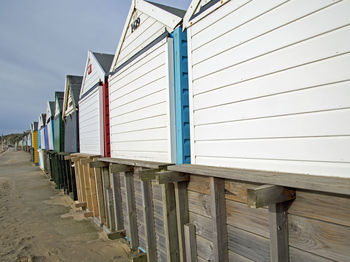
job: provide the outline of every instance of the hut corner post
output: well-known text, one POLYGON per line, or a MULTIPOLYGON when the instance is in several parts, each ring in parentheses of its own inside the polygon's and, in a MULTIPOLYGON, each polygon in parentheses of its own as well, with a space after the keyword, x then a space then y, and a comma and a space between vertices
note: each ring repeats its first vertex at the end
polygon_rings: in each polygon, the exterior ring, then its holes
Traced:
POLYGON ((270 261, 275 262, 289 261, 289 252, 288 229, 288 216, 287 212, 291 201, 295 199, 296 195, 294 190, 285 188, 280 186, 272 185, 264 185, 257 188, 247 190, 248 202, 248 206, 255 208, 259 208, 268 205, 269 213, 270 244, 270 261))

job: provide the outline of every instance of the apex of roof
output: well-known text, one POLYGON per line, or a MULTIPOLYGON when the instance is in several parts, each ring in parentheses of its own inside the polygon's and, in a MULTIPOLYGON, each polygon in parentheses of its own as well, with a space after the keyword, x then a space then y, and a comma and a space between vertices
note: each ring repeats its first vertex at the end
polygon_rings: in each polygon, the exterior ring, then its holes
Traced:
POLYGON ((80 84, 81 85, 83 77, 82 76, 70 75, 65 76, 67 77, 67 81, 68 85, 76 84, 80 84))
POLYGON ((108 73, 110 68, 113 61, 114 56, 113 54, 109 54, 94 52, 91 53, 95 56, 95 57, 97 61, 101 66, 105 73, 108 73))
POLYGON ((80 94, 81 84, 72 84, 68 87, 70 88, 70 92, 72 97, 73 105, 74 107, 78 107, 79 96, 80 94))
POLYGON ((51 117, 52 116, 54 115, 55 107, 55 101, 49 101, 49 105, 51 113, 51 117))
POLYGON ((64 97, 64 92, 62 91, 57 91, 56 90, 55 95, 58 99, 63 99, 64 97))
POLYGON ((186 12, 185 10, 180 9, 169 6, 168 6, 161 4, 149 1, 145 1, 147 2, 162 9, 179 17, 183 18, 185 16, 186 12))

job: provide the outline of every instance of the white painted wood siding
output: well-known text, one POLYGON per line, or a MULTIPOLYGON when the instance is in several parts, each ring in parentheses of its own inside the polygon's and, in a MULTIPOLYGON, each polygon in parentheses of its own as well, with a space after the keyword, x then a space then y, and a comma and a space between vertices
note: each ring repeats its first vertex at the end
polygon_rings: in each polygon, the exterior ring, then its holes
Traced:
POLYGON ((40 130, 40 136, 41 142, 40 140, 41 144, 41 149, 46 149, 45 146, 45 135, 44 131, 45 133, 44 128, 43 126, 40 130))
POLYGON ((196 19, 188 30, 190 71, 191 162, 195 164, 323 175, 350 177, 350 15, 350 1, 318 0, 294 0, 290 1, 274 0, 258 1, 239 0, 231 1, 212 12, 196 19))
POLYGON ((130 21, 132 22, 139 17, 140 19, 140 26, 133 32, 131 32, 131 24, 129 24, 127 33, 126 34, 114 69, 121 64, 126 61, 140 50, 146 46, 160 35, 165 32, 165 25, 138 10, 136 10, 133 15, 133 19, 130 21))
POLYGON ((80 148, 80 152, 82 153, 98 155, 104 155, 103 130, 103 124, 102 101, 102 88, 98 87, 86 97, 79 101, 79 130, 80 148))
POLYGON ((54 149, 53 146, 54 148, 54 143, 53 138, 54 140, 53 134, 52 123, 53 125, 53 120, 50 120, 48 124, 47 125, 48 134, 49 150, 53 150, 54 149))
POLYGON ((168 49, 172 48, 171 43, 166 39, 153 47, 110 78, 109 96, 110 100, 111 152, 111 156, 115 158, 120 158, 166 162, 173 162, 174 153, 171 151, 174 149, 170 126, 174 122, 172 116, 170 108, 172 105, 170 98, 171 74, 172 67, 168 65, 169 55, 168 49))

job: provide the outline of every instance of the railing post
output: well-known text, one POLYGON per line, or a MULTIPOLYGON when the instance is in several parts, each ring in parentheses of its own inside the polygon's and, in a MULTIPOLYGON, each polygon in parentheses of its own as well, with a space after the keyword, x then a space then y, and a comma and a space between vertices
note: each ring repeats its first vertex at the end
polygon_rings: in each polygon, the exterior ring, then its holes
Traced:
POLYGON ((250 207, 257 208, 262 207, 268 205, 269 209, 269 217, 270 239, 270 261, 275 262, 282 262, 289 261, 289 252, 288 229, 288 217, 287 211, 290 205, 289 201, 294 200, 296 196, 295 191, 290 189, 279 186, 273 185, 264 185, 254 189, 248 189, 248 204, 250 207))
POLYGON ((187 190, 188 181, 184 181, 182 182, 176 182, 175 184, 175 188, 176 210, 177 218, 178 232, 179 244, 180 262, 184 262, 188 261, 186 258, 186 248, 185 237, 184 228, 185 224, 189 223, 188 203, 187 190))
POLYGON ((133 176, 133 172, 128 171, 129 172, 124 172, 127 203, 127 211, 129 222, 129 231, 127 235, 130 237, 130 241, 131 249, 137 249, 139 245, 138 233, 137 222, 136 205, 135 198, 134 185, 133 176))
POLYGON ((215 262, 219 262, 223 261, 224 262, 228 261, 228 242, 226 220, 226 214, 225 191, 225 180, 220 178, 210 177, 211 202, 211 213, 213 224, 213 244, 214 250, 213 250, 215 262))

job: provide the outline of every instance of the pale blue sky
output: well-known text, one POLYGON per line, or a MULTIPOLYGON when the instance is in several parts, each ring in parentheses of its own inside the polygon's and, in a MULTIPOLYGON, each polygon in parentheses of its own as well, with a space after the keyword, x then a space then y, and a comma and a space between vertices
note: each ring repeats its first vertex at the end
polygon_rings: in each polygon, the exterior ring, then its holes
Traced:
MULTIPOLYGON (((38 121, 39 114, 46 111, 46 100, 54 100, 54 91, 64 91, 65 74, 73 74, 82 75, 84 70, 88 50, 114 54, 130 7, 131 0, 62 0, 58 1, 50 0, 2 0, 0 11, 0 121, 0 135, 15 132, 21 132, 28 129, 32 121, 38 121)), ((186 10, 191 0, 153 0, 159 3, 172 6, 186 10)))

